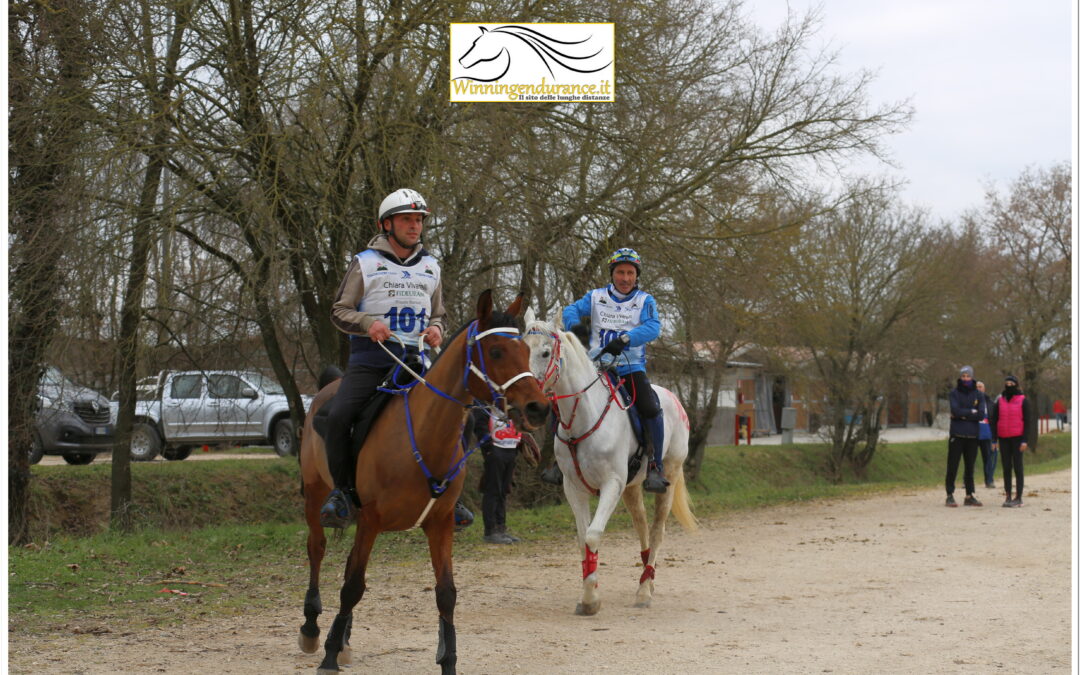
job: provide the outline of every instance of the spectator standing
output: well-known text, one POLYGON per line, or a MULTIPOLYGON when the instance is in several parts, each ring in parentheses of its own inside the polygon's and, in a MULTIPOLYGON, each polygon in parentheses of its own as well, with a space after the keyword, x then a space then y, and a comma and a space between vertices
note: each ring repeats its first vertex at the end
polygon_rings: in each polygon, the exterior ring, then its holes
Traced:
POLYGON ((991 427, 995 443, 1000 445, 1006 495, 1006 499, 1002 506, 1008 508, 1017 508, 1023 506, 1022 496, 1024 483, 1023 462, 1023 454, 1028 448, 1028 436, 1035 431, 1037 423, 1033 406, 1023 393, 1015 376, 1007 375, 1004 382, 1004 389, 998 400, 991 417, 991 427), (1015 500, 1013 497, 1012 474, 1015 469, 1016 483, 1015 500))
POLYGON ((994 477, 999 451, 993 442, 989 419, 994 404, 986 394, 984 382, 979 381, 975 384, 979 392, 983 394, 984 402, 983 416, 979 424, 979 446, 984 470, 985 486, 991 489, 995 488, 994 477))
POLYGON ((1063 402, 1059 398, 1053 402, 1053 410, 1057 423, 1057 430, 1062 431, 1067 420, 1067 410, 1063 402))
POLYGON ((979 392, 975 385, 973 368, 969 366, 962 366, 956 388, 949 393, 951 415, 945 483, 947 495, 946 506, 956 508, 957 504, 953 496, 957 471, 961 457, 964 461, 965 506, 983 506, 975 496, 974 475, 974 464, 978 449, 979 423, 985 410, 985 396, 979 392))
POLYGON ((506 520, 506 498, 511 489, 513 473, 523 435, 518 431, 511 420, 497 420, 482 409, 475 409, 472 414, 474 434, 478 439, 484 463, 480 484, 482 494, 481 513, 484 526, 484 542, 495 544, 512 544, 522 540, 507 531, 506 520))

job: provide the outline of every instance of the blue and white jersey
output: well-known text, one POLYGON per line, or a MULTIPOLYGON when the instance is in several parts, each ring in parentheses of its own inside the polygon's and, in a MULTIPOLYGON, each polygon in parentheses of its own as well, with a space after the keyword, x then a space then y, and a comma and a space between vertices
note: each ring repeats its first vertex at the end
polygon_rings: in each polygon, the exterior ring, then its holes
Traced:
POLYGON ((355 257, 363 274, 364 294, 355 310, 376 316, 409 346, 417 345, 419 334, 427 327, 430 320, 432 297, 440 282, 441 269, 434 257, 425 254, 418 262, 405 266, 397 264, 376 250, 368 249, 359 253, 355 257))
POLYGON ((607 287, 592 290, 563 310, 563 329, 567 330, 581 322, 585 316, 590 316, 592 329, 590 341, 592 347, 603 347, 613 339, 624 334, 629 336, 631 342, 618 358, 618 374, 623 375, 633 372, 644 372, 646 368, 645 345, 659 337, 661 327, 655 300, 650 294, 636 288, 623 299, 610 283, 607 287))

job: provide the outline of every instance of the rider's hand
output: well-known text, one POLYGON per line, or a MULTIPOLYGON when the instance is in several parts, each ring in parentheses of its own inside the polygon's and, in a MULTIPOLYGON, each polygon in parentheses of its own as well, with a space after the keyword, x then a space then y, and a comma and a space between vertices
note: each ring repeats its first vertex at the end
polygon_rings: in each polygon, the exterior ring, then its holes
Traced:
POLYGON ((368 330, 368 335, 374 342, 382 342, 390 338, 392 334, 388 327, 377 319, 368 330))
POLYGON ((433 324, 420 333, 425 336, 425 342, 433 348, 440 346, 442 339, 441 329, 433 324))
POLYGON ((601 354, 610 354, 614 356, 617 356, 621 354, 629 343, 629 337, 626 335, 621 335, 611 340, 601 351, 601 354))

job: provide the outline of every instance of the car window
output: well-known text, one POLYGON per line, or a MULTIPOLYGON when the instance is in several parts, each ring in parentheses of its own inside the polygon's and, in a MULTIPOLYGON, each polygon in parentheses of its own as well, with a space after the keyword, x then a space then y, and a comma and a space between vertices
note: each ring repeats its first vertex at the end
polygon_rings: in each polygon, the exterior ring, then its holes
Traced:
POLYGON ((243 381, 237 376, 224 374, 208 375, 208 390, 211 398, 226 398, 233 399, 241 397, 241 390, 244 385, 243 381))
POLYGON ((202 377, 201 375, 181 375, 173 378, 171 388, 171 398, 176 399, 187 399, 200 398, 202 377))

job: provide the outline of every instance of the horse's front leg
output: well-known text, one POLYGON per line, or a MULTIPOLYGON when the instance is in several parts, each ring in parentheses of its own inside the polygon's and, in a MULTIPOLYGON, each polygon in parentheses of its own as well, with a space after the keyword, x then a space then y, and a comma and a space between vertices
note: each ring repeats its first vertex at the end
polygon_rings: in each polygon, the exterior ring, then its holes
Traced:
POLYGON ((351 633, 353 608, 362 598, 366 588, 365 576, 367 563, 376 537, 378 533, 374 528, 366 526, 362 519, 358 519, 355 539, 348 558, 345 574, 345 579, 340 592, 340 608, 330 628, 324 645, 325 653, 324 658, 317 670, 317 675, 331 675, 340 671, 339 664, 351 663, 351 651, 348 644, 351 633))
MULTIPOLYGON (((576 614, 595 615, 600 610, 600 599, 598 589, 598 553, 602 536, 608 521, 617 505, 625 484, 617 478, 611 478, 603 483, 599 489, 600 493, 596 509, 591 520, 583 527, 583 522, 578 522, 579 532, 584 531, 584 536, 579 538, 583 546, 582 554, 583 596, 576 610, 576 614)), ((583 520, 588 520, 588 495, 584 494, 585 507, 582 511, 583 520)), ((575 518, 580 515, 575 508, 575 518)))
POLYGON ((432 564, 436 580, 435 591, 437 607, 439 612, 439 642, 435 661, 441 666, 442 675, 453 675, 456 671, 456 633, 454 625, 454 612, 456 604, 456 589, 453 578, 452 559, 453 532, 454 526, 452 510, 446 517, 425 524, 424 529, 427 536, 432 564))
POLYGON ((320 581, 321 566, 325 556, 327 542, 324 529, 320 523, 319 512, 322 503, 329 491, 322 483, 304 484, 305 518, 308 529, 308 535, 306 544, 309 567, 309 583, 305 598, 303 611, 306 620, 300 629, 299 645, 304 654, 317 652, 319 635, 318 618, 322 611, 322 606, 319 587, 320 581))

